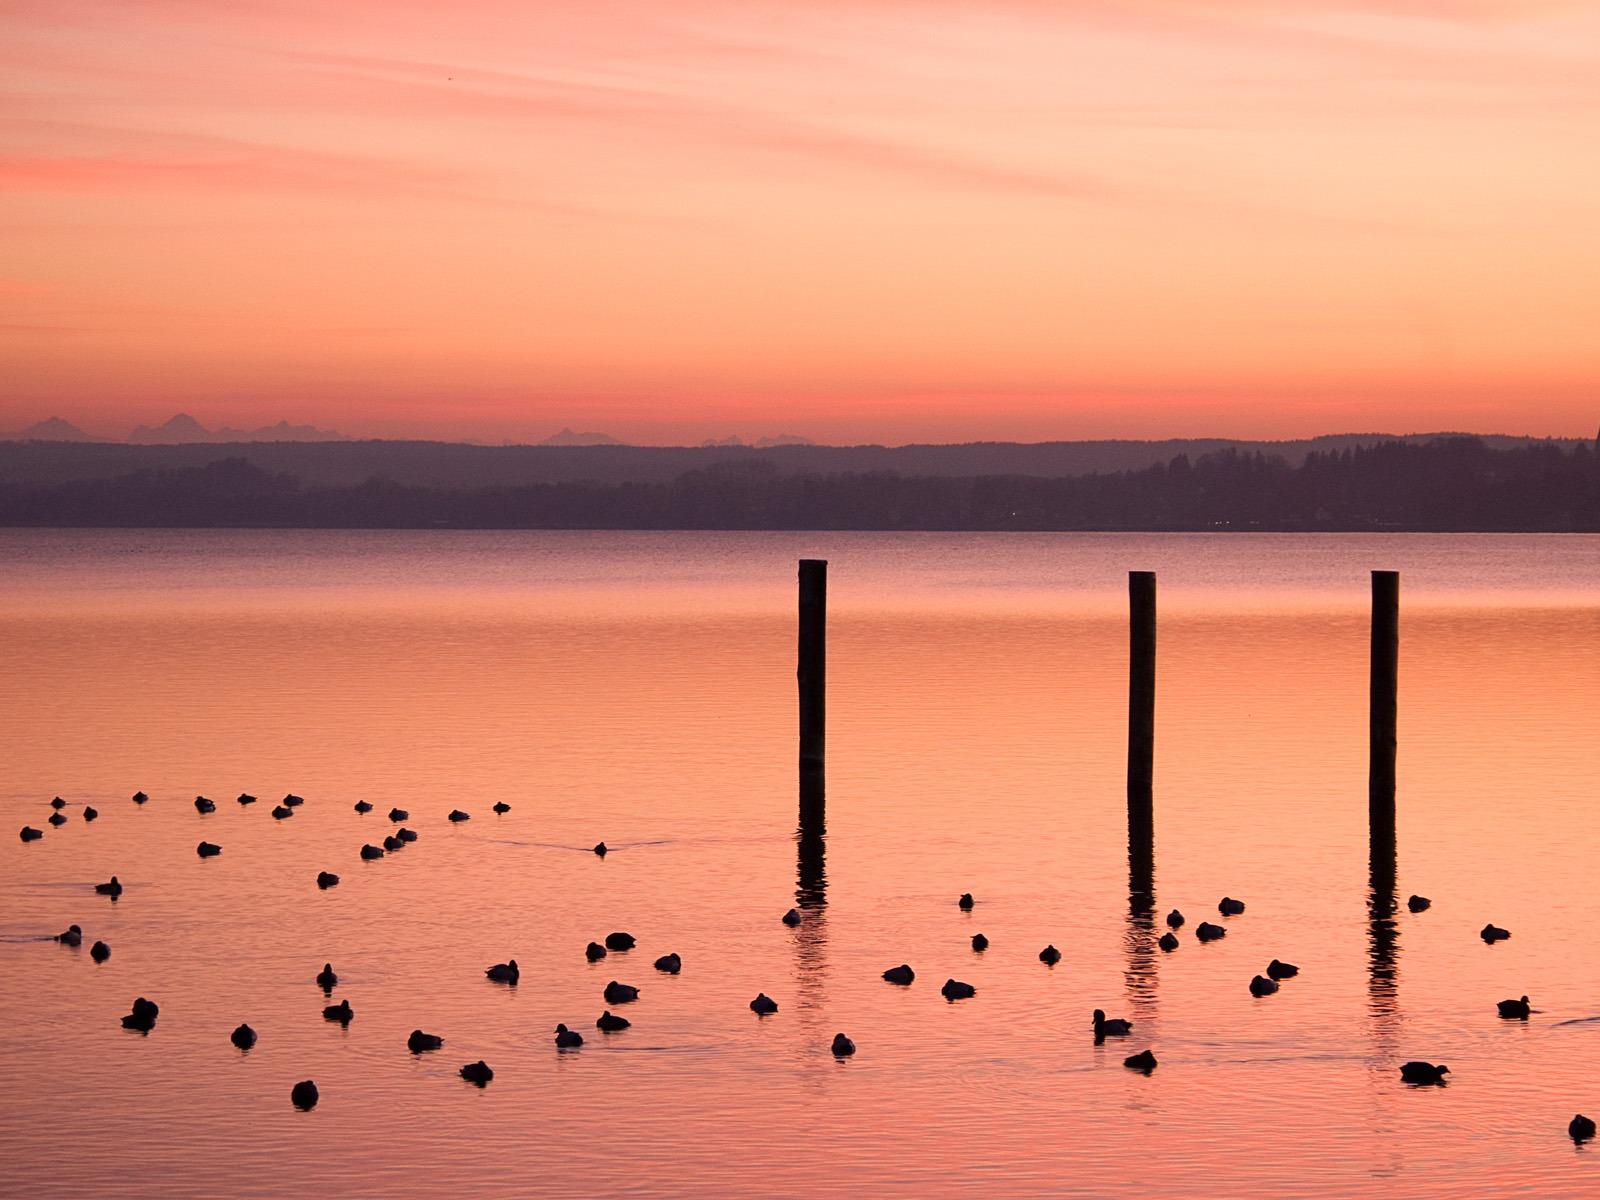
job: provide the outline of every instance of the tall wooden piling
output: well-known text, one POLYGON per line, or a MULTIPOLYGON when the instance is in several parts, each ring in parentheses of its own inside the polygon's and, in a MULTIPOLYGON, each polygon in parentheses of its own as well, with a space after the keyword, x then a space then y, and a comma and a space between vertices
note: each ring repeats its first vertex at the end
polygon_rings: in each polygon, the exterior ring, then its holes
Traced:
POLYGON ((1153 841, 1153 765, 1156 665, 1156 577, 1153 572, 1131 571, 1129 576, 1130 626, 1130 656, 1127 785, 1130 842, 1130 857, 1138 864, 1153 841))
POLYGON ((798 628, 799 760, 801 769, 823 769, 825 753, 825 649, 827 560, 803 559, 799 561, 798 628))
POLYGON ((1394 839, 1396 784, 1398 661, 1399 643, 1399 573, 1392 571, 1372 571, 1372 600, 1369 725, 1369 816, 1374 843, 1392 843, 1394 839))

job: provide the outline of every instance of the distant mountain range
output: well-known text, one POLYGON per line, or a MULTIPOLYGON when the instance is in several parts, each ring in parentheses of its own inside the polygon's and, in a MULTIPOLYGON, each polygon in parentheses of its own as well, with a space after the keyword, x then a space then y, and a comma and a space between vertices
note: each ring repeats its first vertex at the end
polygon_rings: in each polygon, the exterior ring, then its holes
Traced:
MULTIPOLYGON (((267 442, 318 442, 351 440, 335 432, 322 430, 310 425, 293 425, 286 421, 252 430, 242 430, 225 427, 215 430, 208 429, 190 415, 180 413, 158 426, 138 425, 122 442, 139 445, 177 445, 267 442)), ((15 433, 0 433, 0 441, 32 441, 118 444, 119 440, 94 435, 59 417, 51 417, 15 433)))

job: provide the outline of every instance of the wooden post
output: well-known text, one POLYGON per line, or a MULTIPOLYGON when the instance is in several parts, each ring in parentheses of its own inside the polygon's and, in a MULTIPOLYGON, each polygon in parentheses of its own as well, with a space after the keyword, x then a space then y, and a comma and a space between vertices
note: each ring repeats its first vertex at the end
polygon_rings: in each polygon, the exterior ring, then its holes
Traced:
POLYGON ((823 769, 825 742, 825 650, 827 560, 804 559, 799 561, 799 595, 798 664, 797 675, 799 691, 799 761, 802 769, 823 769))
POLYGON ((1130 846, 1142 848, 1153 843, 1153 758, 1156 664, 1156 575, 1152 572, 1131 571, 1129 576, 1130 622, 1130 657, 1127 785, 1130 846))
POLYGON ((1369 742, 1369 816, 1374 842, 1393 842, 1396 792, 1399 576, 1395 571, 1372 571, 1372 598, 1369 742))

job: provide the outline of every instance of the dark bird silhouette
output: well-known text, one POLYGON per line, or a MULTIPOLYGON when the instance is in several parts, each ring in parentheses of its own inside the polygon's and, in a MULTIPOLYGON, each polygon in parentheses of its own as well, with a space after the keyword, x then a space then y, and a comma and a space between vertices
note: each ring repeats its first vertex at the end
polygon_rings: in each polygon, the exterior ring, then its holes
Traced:
POLYGON ((1179 910, 1173 909, 1166 915, 1165 922, 1169 928, 1175 930, 1182 927, 1185 923, 1185 917, 1179 910))
POLYGON ((681 971, 681 957, 675 952, 671 952, 656 959, 653 965, 656 970, 675 975, 681 971))
POLYGON ((1207 942, 1225 937, 1227 932, 1225 928, 1209 922, 1201 922, 1196 929, 1196 934, 1199 941, 1207 942))
POLYGON ((1277 993, 1280 986, 1276 980, 1259 975, 1255 975, 1250 982, 1249 989, 1252 995, 1258 998, 1277 993))
POLYGON ((1275 959, 1269 962, 1265 974, 1272 980, 1280 980, 1295 977, 1299 972, 1298 966, 1275 959))
POLYGON ((498 814, 503 814, 510 811, 511 806, 503 801, 499 801, 493 806, 492 811, 498 814))
POLYGON ((486 1086, 493 1078, 493 1071, 482 1059, 465 1065, 460 1070, 460 1075, 464 1080, 481 1088, 486 1086))
POLYGON ((634 1002, 638 997, 638 987, 624 984, 613 980, 607 984, 603 994, 605 1000, 608 1005, 634 1002))
POLYGON ((257 1043, 257 1034, 248 1024, 242 1023, 230 1035, 231 1043, 241 1050, 248 1051, 257 1043))
POLYGON ((778 1009, 778 1004, 764 993, 758 993, 757 997, 752 1000, 749 1006, 753 1012, 763 1016, 775 1013, 778 1009))
POLYGON ((1581 1143, 1596 1137, 1596 1125, 1595 1121, 1582 1114, 1577 1114, 1570 1120, 1568 1128, 1568 1134, 1575 1142, 1581 1143))
POLYGON ((485 974, 489 980, 514 985, 518 983, 520 976, 520 970, 514 958, 505 963, 496 964, 486 969, 485 974))
POLYGON ((91 946, 90 953, 91 959, 97 963, 103 962, 110 956, 111 952, 109 945, 103 941, 98 940, 91 946))
POLYGON ((1449 1067, 1442 1065, 1436 1065, 1423 1061, 1408 1061, 1400 1066, 1401 1077, 1404 1082, 1412 1084, 1427 1085, 1443 1084, 1442 1075, 1449 1073, 1449 1067))
POLYGON ((981 933, 973 935, 971 941, 972 949, 976 952, 981 952, 987 949, 989 945, 989 939, 981 933))
POLYGON ((83 819, 87 822, 97 819, 99 815, 98 810, 90 806, 85 806, 82 813, 83 819))
POLYGON ((295 794, 291 793, 285 795, 281 803, 286 806, 291 807, 297 807, 305 803, 304 798, 295 794))
POLYGON ((338 978, 330 963, 325 963, 324 968, 315 977, 316 984, 326 992, 330 991, 338 984, 338 978))
POLYGON ((603 858, 609 851, 605 843, 602 840, 593 847, 593 853, 603 858))
POLYGON ((57 827, 66 824, 68 819, 61 812, 53 812, 47 819, 50 824, 57 827))
POLYGON ((975 901, 971 893, 963 893, 958 900, 958 907, 964 910, 971 910, 974 906, 975 901))
POLYGON ((1174 933, 1169 930, 1158 939, 1158 946, 1164 951, 1170 952, 1176 950, 1179 945, 1179 940, 1174 933))
POLYGON ((1218 911, 1223 915, 1235 915, 1242 914, 1245 910, 1245 904, 1241 901, 1225 896, 1218 904, 1218 911))
POLYGON ((194 801, 195 808, 201 813, 210 813, 215 811, 215 802, 203 796, 197 796, 194 801))
POLYGON ((120 895, 124 890, 117 877, 113 876, 108 882, 96 884, 95 889, 96 893, 115 897, 120 895))
POLYGON ((801 915, 796 908, 791 908, 783 914, 781 919, 782 923, 791 927, 801 924, 801 915))
POLYGON ((323 1017, 327 1020, 336 1021, 343 1025, 347 1025, 353 1018, 353 1012, 348 999, 344 999, 339 1004, 323 1007, 323 1017))
POLYGON ((255 803, 258 800, 256 796, 245 793, 241 793, 237 798, 237 802, 241 805, 247 805, 255 803))
POLYGON ((316 881, 319 888, 324 890, 338 885, 339 881, 339 875, 326 871, 320 871, 316 881))
POLYGON ((405 842, 395 836, 391 835, 385 837, 383 845, 384 850, 390 852, 396 851, 404 847, 405 842))
POLYGON ((408 843, 415 842, 418 838, 418 834, 408 828, 403 827, 394 835, 401 843, 408 843))
POLYGON ((575 1030, 570 1029, 564 1024, 558 1024, 555 1031, 555 1045, 559 1048, 563 1049, 580 1047, 584 1040, 581 1034, 575 1030))
POLYGON ((409 813, 397 807, 392 807, 388 814, 388 818, 394 823, 399 824, 409 819, 409 813))
POLYGON ((588 961, 594 962, 604 958, 608 952, 605 946, 597 942, 591 941, 586 946, 585 954, 588 961))
POLYGON ((222 852, 222 848, 218 845, 205 841, 201 841, 197 847, 197 853, 200 858, 207 858, 217 856, 222 852))
POLYGON ((159 1006, 153 1002, 141 997, 134 1001, 131 1012, 122 1018, 123 1027, 146 1033, 151 1032, 159 1012, 159 1006))
POLYGON ((21 831, 20 838, 24 843, 34 841, 40 839, 44 836, 43 832, 31 826, 24 826, 21 831))
POLYGON ((138 791, 132 796, 132 801, 136 804, 142 805, 149 800, 149 796, 144 791, 138 791))
POLYGON ((912 983, 915 977, 914 972, 908 964, 901 965, 889 968, 882 973, 882 977, 885 981, 899 985, 908 985, 912 983))
POLYGON ((608 950, 615 951, 628 951, 635 947, 636 941, 632 935, 622 931, 614 931, 605 937, 605 945, 608 950))
POLYGON ((56 796, 50 802, 50 806, 54 809, 59 810, 65 808, 67 803, 63 798, 56 796))
POLYGON ((409 1051, 414 1054, 419 1054, 441 1048, 443 1044, 443 1040, 441 1036, 426 1033, 419 1029, 414 1029, 408 1037, 407 1046, 409 1051))
POLYGON ((67 930, 55 936, 55 940, 62 944, 73 947, 81 945, 82 935, 80 926, 72 923, 67 930))
POLYGON ((1097 1040, 1107 1037, 1117 1037, 1129 1035, 1132 1028, 1132 1022, 1125 1019, 1117 1018, 1108 1019, 1102 1009, 1093 1009, 1092 1024, 1094 1035, 1097 1040))
POLYGON ((624 1017, 614 1015, 606 1009, 596 1021, 597 1028, 604 1032, 613 1032, 628 1028, 632 1023, 624 1017))
POLYGON ((1509 999, 1498 1002, 1497 1007, 1499 1016, 1503 1019, 1517 1019, 1526 1021, 1529 1017, 1531 1011, 1528 998, 1525 994, 1519 999, 1509 999))
POLYGON ((369 843, 363 845, 360 851, 360 857, 364 860, 374 860, 382 858, 386 852, 382 847, 373 845, 369 843))
POLYGON ((1408 898, 1407 905, 1410 912, 1415 913, 1419 913, 1428 909, 1431 905, 1431 901, 1429 898, 1413 894, 1408 898))
POLYGON ((1038 957, 1040 961, 1048 965, 1053 965, 1059 962, 1062 956, 1060 951, 1052 945, 1048 945, 1039 953, 1038 957))
POLYGON ((1123 1065, 1127 1068, 1143 1072, 1148 1075, 1158 1066, 1156 1058, 1150 1050, 1147 1049, 1125 1059, 1123 1065))
POLYGON ((976 990, 973 985, 950 978, 944 983, 940 990, 942 995, 949 1001, 970 998, 975 995, 976 990))
POLYGON ((353 805, 354 811, 362 814, 372 811, 374 806, 371 803, 364 800, 360 800, 353 805))
POLYGON ((453 823, 458 823, 470 820, 470 814, 458 809, 453 809, 447 816, 448 820, 453 823))
POLYGON ((841 1032, 836 1034, 831 1045, 831 1051, 835 1057, 846 1057, 852 1055, 856 1052, 856 1047, 853 1041, 841 1032))
POLYGON ((1486 925, 1480 932, 1480 936, 1488 945, 1509 938, 1511 935, 1509 931, 1491 924, 1486 925))
POLYGON ((311 1080, 304 1080, 295 1084, 291 1091, 291 1102, 298 1109, 302 1111, 308 1111, 314 1108, 319 1100, 319 1094, 316 1084, 311 1080))
POLYGON ((274 819, 279 820, 287 819, 293 815, 293 809, 280 805, 274 807, 271 811, 271 815, 274 819))

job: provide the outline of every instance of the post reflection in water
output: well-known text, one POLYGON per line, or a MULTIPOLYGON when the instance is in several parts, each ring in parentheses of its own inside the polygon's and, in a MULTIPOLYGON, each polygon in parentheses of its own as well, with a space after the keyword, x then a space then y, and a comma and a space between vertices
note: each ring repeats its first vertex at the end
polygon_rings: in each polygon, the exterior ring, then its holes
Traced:
POLYGON ((1125 989, 1128 1000, 1136 1016, 1154 1017, 1158 978, 1156 965, 1158 954, 1155 914, 1154 845, 1152 806, 1146 797, 1137 802, 1130 798, 1128 851, 1129 873, 1129 904, 1124 936, 1127 965, 1125 971, 1125 989))
POLYGON ((1374 808, 1370 825, 1368 931, 1368 1003, 1377 1049, 1382 1053, 1392 1052, 1400 1021, 1398 994, 1398 925, 1396 921, 1397 838, 1392 809, 1386 813, 1374 808))
POLYGON ((796 904, 803 918, 793 931, 796 951, 795 983, 801 1009, 816 1009, 825 1005, 827 969, 825 953, 827 942, 826 912, 825 821, 825 778, 822 768, 802 767, 799 783, 799 827, 797 831, 797 865, 796 904))

